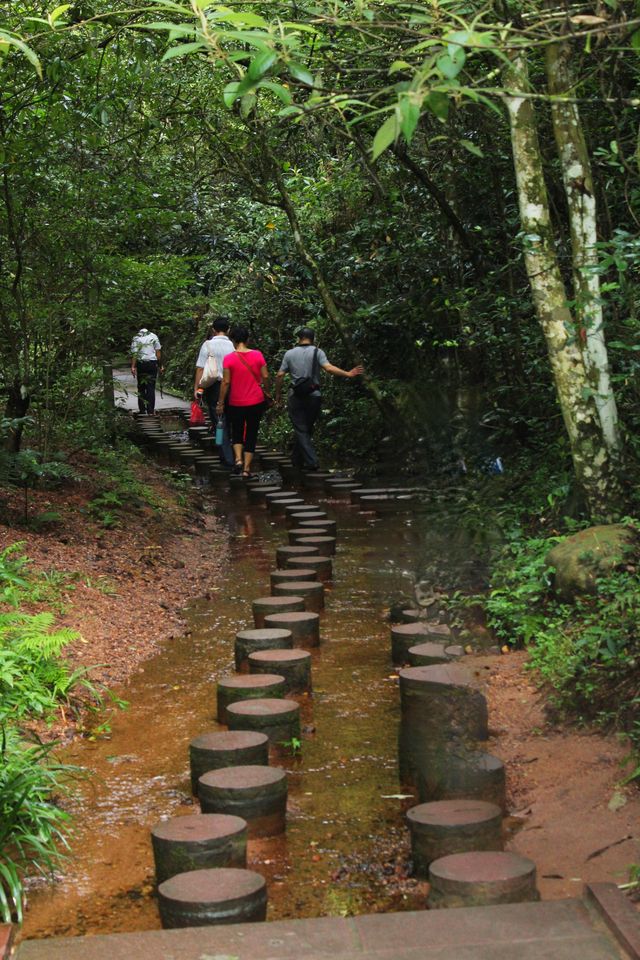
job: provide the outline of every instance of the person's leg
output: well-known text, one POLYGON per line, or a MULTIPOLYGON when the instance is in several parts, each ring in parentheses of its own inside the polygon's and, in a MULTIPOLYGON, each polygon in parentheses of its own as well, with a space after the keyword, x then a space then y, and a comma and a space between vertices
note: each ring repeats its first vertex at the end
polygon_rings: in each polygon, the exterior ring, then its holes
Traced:
POLYGON ((243 457, 244 423, 245 423, 244 408, 230 405, 228 409, 230 418, 231 428, 231 438, 236 467, 242 467, 243 457))
POLYGON ((220 389, 219 381, 203 389, 203 399, 207 406, 213 430, 215 431, 215 427, 217 420, 216 405, 217 405, 220 389))
POLYGON ((246 432, 244 444, 244 472, 249 474, 255 451, 260 421, 264 410, 264 405, 262 403, 245 408, 245 412, 246 432))
POLYGON ((143 414, 147 414, 147 375, 144 364, 139 361, 137 365, 137 384, 138 406, 139 412, 143 414))
POLYGON ((317 469, 318 463, 316 454, 311 439, 311 431, 319 413, 321 398, 307 398, 314 401, 320 401, 316 404, 308 405, 307 400, 302 400, 291 393, 288 402, 288 413, 294 429, 294 453, 292 457, 293 466, 302 466, 313 469, 317 469), (312 412, 314 414, 310 420, 312 412))
POLYGON ((155 400, 156 386, 157 368, 153 368, 148 375, 147 386, 147 406, 149 414, 155 414, 155 400))

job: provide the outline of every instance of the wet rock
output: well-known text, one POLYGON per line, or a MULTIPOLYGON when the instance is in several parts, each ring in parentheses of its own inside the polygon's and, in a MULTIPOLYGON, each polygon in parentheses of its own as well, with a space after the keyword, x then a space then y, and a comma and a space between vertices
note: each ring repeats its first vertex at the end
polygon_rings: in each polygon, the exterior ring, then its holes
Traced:
POLYGON ((569 600, 579 595, 596 593, 596 579, 611 572, 619 565, 633 560, 638 548, 638 535, 633 529, 623 524, 612 524, 591 527, 574 534, 552 548, 547 555, 547 564, 555 570, 553 581, 555 592, 561 597, 569 600))

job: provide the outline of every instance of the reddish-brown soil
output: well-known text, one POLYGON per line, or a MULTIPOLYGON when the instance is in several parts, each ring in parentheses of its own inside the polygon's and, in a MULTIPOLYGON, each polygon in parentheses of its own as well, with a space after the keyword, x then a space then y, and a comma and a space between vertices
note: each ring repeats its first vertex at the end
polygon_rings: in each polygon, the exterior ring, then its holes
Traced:
MULTIPOLYGON (((38 531, 17 522, 21 509, 21 494, 3 491, 3 523, 0 527, 0 550, 20 540, 33 572, 62 572, 72 576, 54 590, 54 607, 61 609, 55 625, 76 629, 81 637, 66 649, 66 657, 75 666, 91 667, 91 681, 112 685, 126 680, 141 662, 151 655, 165 639, 184 631, 183 608, 192 597, 205 596, 227 554, 227 536, 211 515, 205 515, 195 487, 185 498, 163 478, 161 469, 151 462, 135 466, 139 479, 150 487, 160 508, 143 504, 123 513, 117 527, 107 530, 87 512, 88 502, 100 492, 102 482, 89 456, 74 465, 82 478, 60 490, 32 492, 30 513, 35 516, 48 510, 58 513, 61 519, 46 530, 38 531)), ((59 723, 49 730, 49 735, 73 735, 77 725, 71 713, 62 711, 59 723)))

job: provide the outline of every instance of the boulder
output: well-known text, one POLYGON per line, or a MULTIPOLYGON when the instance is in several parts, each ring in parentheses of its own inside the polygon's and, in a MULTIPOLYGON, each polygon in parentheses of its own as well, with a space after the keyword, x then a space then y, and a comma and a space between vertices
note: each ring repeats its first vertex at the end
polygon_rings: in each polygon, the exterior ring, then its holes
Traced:
POLYGON ((622 563, 633 561, 639 538, 633 528, 621 524, 592 526, 569 537, 552 548, 547 556, 547 563, 555 569, 554 582, 555 592, 562 598, 570 600, 579 595, 596 593, 596 578, 607 575, 622 563))

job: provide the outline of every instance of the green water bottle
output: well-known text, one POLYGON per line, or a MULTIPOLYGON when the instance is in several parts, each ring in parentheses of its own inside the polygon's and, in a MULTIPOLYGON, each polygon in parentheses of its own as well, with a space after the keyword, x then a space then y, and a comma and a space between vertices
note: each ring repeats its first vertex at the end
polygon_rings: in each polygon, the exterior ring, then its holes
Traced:
POLYGON ((223 442, 223 417, 219 416, 217 420, 215 434, 215 442, 217 446, 221 446, 223 442))

